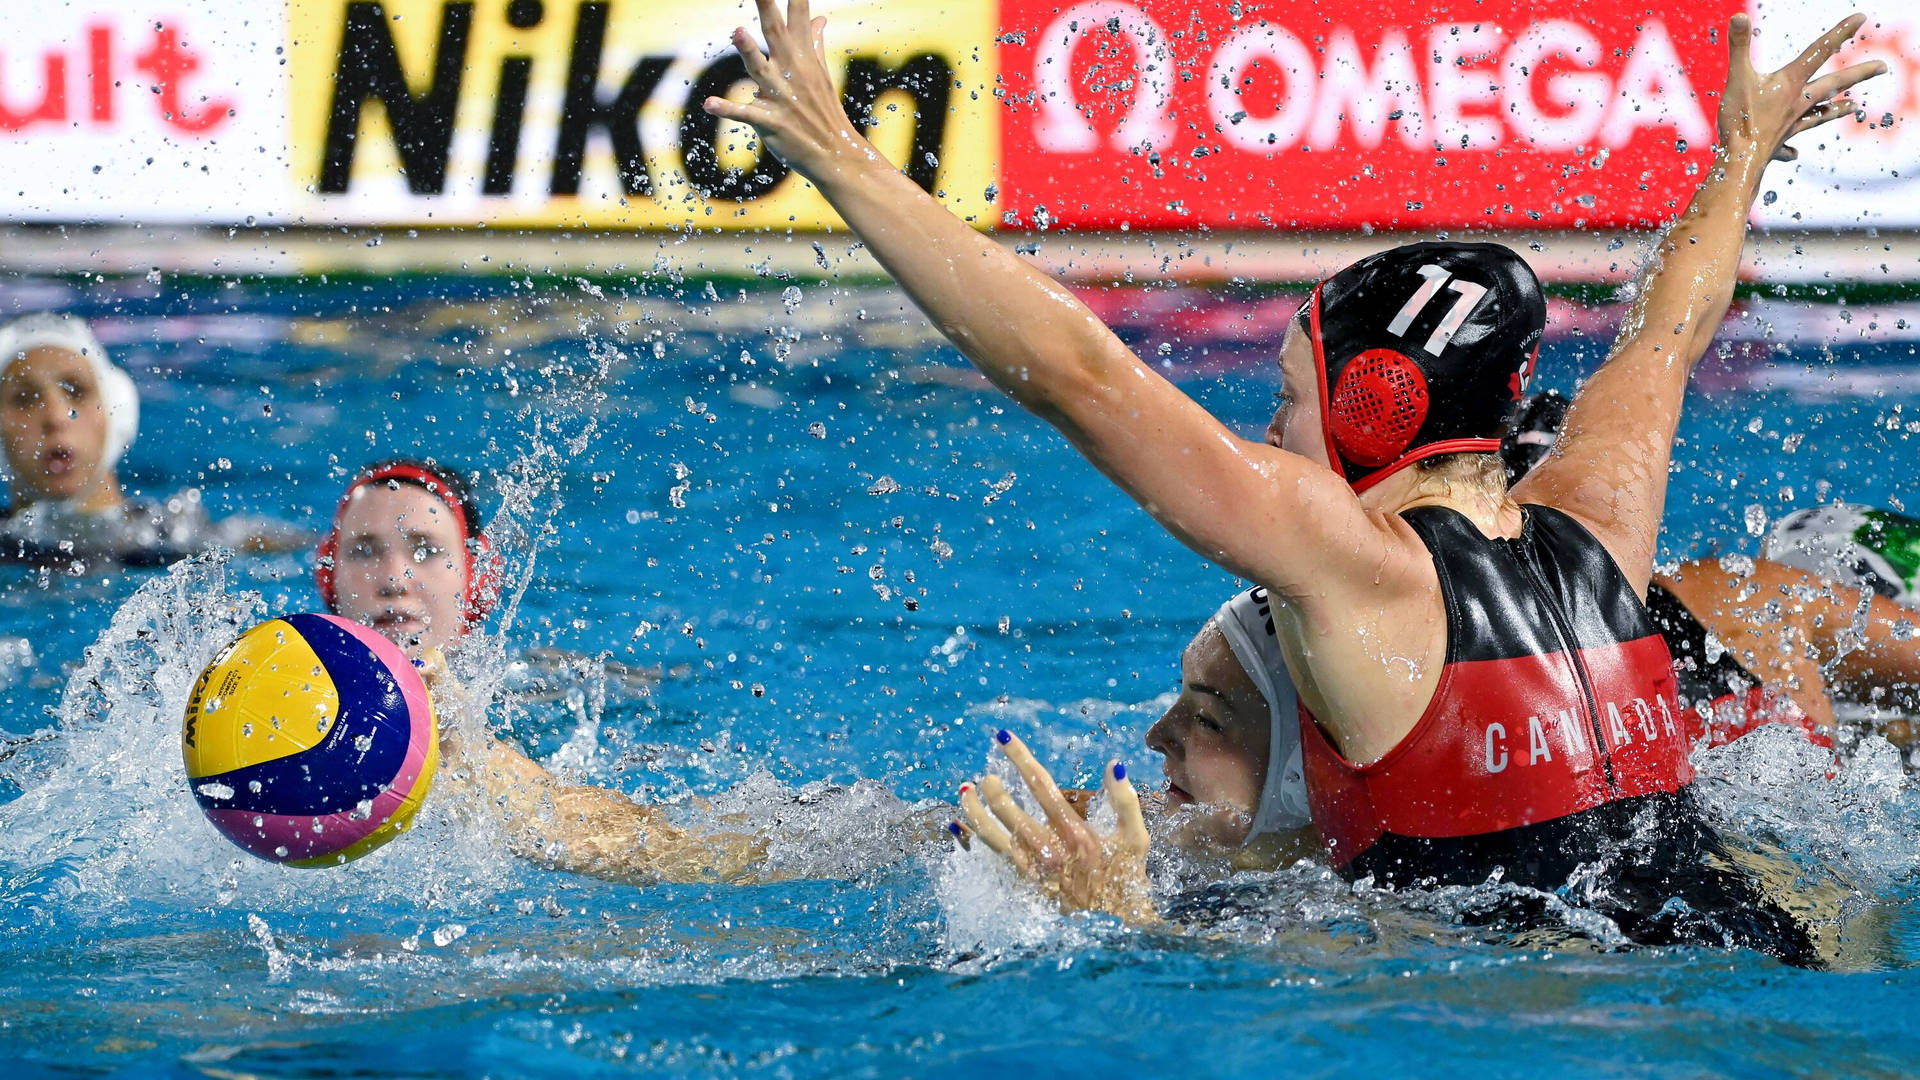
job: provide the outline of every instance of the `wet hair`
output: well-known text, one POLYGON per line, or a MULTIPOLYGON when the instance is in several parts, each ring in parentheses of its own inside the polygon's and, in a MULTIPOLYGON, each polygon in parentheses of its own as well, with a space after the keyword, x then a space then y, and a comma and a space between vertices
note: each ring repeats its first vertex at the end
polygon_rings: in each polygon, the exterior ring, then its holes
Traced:
POLYGON ((1413 467, 1421 476, 1443 476, 1447 479, 1481 486, 1496 491, 1512 483, 1508 479, 1509 471, 1502 455, 1491 453, 1459 453, 1439 455, 1421 459, 1413 467))

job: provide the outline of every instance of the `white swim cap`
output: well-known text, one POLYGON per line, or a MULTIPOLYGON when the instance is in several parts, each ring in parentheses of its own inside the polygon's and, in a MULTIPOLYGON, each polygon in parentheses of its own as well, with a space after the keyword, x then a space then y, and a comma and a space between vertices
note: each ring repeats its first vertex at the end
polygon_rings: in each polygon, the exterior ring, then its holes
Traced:
POLYGON ((83 356, 93 369, 107 420, 101 467, 103 472, 113 468, 135 438, 138 429, 139 396, 130 375, 112 363, 100 342, 84 320, 68 314, 46 312, 23 315, 0 327, 0 378, 15 360, 29 350, 46 347, 60 348, 83 356))
POLYGON ((1777 521, 1762 544, 1761 557, 1856 587, 1863 587, 1906 607, 1920 607, 1920 520, 1885 510, 1841 502, 1793 511, 1777 521))
POLYGON ((1248 840, 1265 834, 1303 829, 1313 822, 1305 786, 1298 697, 1274 630, 1267 590, 1259 585, 1224 603, 1214 618, 1234 655, 1268 704, 1270 734, 1267 773, 1248 840))

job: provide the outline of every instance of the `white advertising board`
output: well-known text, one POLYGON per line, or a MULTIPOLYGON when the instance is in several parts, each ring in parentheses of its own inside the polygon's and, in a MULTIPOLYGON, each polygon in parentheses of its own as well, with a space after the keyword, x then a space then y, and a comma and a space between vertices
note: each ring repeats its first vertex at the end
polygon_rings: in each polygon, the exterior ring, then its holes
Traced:
MULTIPOLYGON (((657 228, 816 228, 836 221, 815 193, 758 152, 748 133, 707 123, 687 103, 727 85, 724 27, 752 19, 747 0, 14 0, 0 28, 0 220, 26 223, 591 226, 657 228)), ((841 20, 850 109, 872 109, 882 148, 958 211, 992 228, 1002 222, 982 192, 1018 193, 1023 115, 991 90, 1022 57, 1020 35, 1000 33, 1026 9, 1018 0, 821 0, 820 7, 841 20)), ((1773 167, 1756 220, 1767 228, 1920 228, 1920 5, 1885 3, 1841 60, 1885 59, 1891 72, 1857 90, 1860 116, 1799 137, 1800 161, 1773 167)), ((1755 0, 1761 64, 1778 65, 1832 23, 1836 9, 1807 0, 1755 0)), ((1550 0, 1542 9, 1574 29, 1612 17, 1602 0, 1550 0)), ((1167 223, 1091 199, 1077 218, 1087 228, 1118 214, 1149 230, 1167 223)), ((1317 228, 1359 228, 1364 218, 1343 199, 1320 199, 1333 208, 1317 228)), ((1682 203, 1692 179, 1676 172, 1656 205, 1682 203)), ((1433 199, 1422 226, 1455 224, 1447 199, 1433 199)), ((1483 221, 1481 203, 1460 196, 1459 225, 1483 221)), ((1711 124, 1711 101, 1701 101, 1700 123, 1711 124)))
POLYGON ((148 223, 199 222, 230 224, 283 218, 290 208, 286 82, 287 22, 284 4, 243 0, 40 0, 10 3, 0 31, 0 212, 12 221, 148 223))

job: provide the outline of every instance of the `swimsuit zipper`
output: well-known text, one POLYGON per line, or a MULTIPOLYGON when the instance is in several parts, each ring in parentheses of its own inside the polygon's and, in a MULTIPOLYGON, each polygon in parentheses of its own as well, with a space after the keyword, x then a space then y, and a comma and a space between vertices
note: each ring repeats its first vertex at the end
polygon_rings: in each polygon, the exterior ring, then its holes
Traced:
POLYGON ((1537 592, 1545 602, 1544 607, 1562 646, 1564 654, 1573 668, 1584 697, 1596 752, 1600 757, 1609 790, 1615 795, 1619 794, 1611 760, 1600 718, 1597 701, 1586 666, 1575 649, 1571 629, 1565 625, 1543 574, 1528 551, 1513 540, 1507 540, 1532 579, 1537 592))

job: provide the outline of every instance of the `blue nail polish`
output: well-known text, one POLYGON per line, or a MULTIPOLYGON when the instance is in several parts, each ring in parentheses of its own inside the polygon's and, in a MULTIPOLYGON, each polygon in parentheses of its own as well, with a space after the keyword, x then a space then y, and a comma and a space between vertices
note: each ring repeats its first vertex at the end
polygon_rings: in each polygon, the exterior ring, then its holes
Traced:
POLYGON ((1005 729, 1001 729, 995 735, 996 741, 1002 745, 1010 744, 1012 738, 1011 733, 1005 729))
POLYGON ((1112 772, 1114 780, 1119 781, 1125 781, 1127 774, 1125 763, 1117 762, 1113 765, 1112 772))
POLYGON ((424 661, 416 658, 412 660, 412 664, 417 668, 423 669, 426 665, 424 661))
POLYGON ((962 828, 959 823, 950 821, 947 825, 947 829, 952 836, 959 837, 962 833, 962 828))

